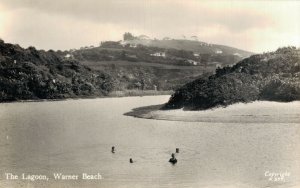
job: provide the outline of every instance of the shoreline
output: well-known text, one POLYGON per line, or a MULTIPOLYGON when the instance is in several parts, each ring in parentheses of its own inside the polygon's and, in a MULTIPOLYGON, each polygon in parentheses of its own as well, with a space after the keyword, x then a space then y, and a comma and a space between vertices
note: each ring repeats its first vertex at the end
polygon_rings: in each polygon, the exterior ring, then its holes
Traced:
POLYGON ((218 107, 206 110, 198 111, 189 111, 181 109, 169 110, 159 110, 164 104, 158 105, 148 106, 136 108, 132 109, 131 111, 124 114, 124 115, 139 118, 158 120, 174 121, 193 122, 203 122, 226 123, 300 123, 300 112, 298 112, 300 108, 300 101, 295 101, 286 103, 282 102, 266 101, 254 101, 250 103, 238 103, 225 107, 218 107), (283 110, 291 113, 283 114, 279 112, 283 110))
POLYGON ((80 96, 72 98, 51 99, 36 99, 20 100, 4 101, 0 102, 0 104, 18 103, 35 102, 45 102, 60 101, 75 100, 90 99, 115 98, 132 97, 136 97, 153 96, 170 95, 175 91, 170 90, 164 91, 156 91, 156 92, 153 90, 145 90, 140 92, 136 92, 136 90, 127 90, 125 91, 114 91, 106 96, 96 96, 98 95, 92 96, 80 96), (118 92, 122 92, 122 94, 118 94, 118 92))

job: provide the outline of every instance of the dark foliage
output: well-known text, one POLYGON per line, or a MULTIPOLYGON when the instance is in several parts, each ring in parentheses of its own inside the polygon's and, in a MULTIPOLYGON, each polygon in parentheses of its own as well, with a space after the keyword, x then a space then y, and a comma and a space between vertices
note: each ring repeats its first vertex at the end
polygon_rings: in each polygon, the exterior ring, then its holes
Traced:
POLYGON ((126 32, 125 34, 124 32, 123 38, 125 41, 128 40, 134 40, 135 38, 130 32, 126 32))
POLYGON ((168 103, 164 107, 163 109, 173 109, 182 108, 196 110, 206 109, 218 106, 225 106, 239 102, 248 102, 256 100, 287 101, 300 100, 300 50, 293 47, 288 47, 284 48, 280 48, 275 52, 258 55, 254 55, 249 58, 243 60, 232 67, 226 67, 216 70, 216 74, 204 79, 199 79, 189 83, 178 89, 171 97, 168 103))
POLYGON ((0 41, 0 101, 8 101, 28 99, 50 99, 71 98, 83 96, 100 96, 108 94, 113 88, 113 82, 109 75, 99 71, 93 71, 74 60, 68 60, 64 59, 51 49, 47 52, 43 51, 39 51, 32 47, 24 49, 17 45, 8 44, 3 41, 0 41))

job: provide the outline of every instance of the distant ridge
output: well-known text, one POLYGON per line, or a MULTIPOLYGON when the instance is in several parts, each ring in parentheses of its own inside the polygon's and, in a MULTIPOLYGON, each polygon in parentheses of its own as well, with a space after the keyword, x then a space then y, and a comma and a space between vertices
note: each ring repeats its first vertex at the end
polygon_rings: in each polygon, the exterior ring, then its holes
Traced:
POLYGON ((171 48, 181 50, 194 51, 192 52, 203 54, 215 54, 234 55, 238 55, 244 58, 249 57, 249 56, 255 54, 252 52, 250 52, 232 47, 226 46, 225 45, 213 44, 208 43, 199 41, 197 36, 193 36, 188 39, 186 37, 182 39, 173 39, 168 37, 164 37, 162 40, 156 39, 152 39, 149 37, 145 35, 141 35, 138 37, 136 37, 129 33, 125 33, 123 39, 123 44, 139 45, 137 44, 148 46, 162 48, 171 48))
POLYGON ((157 39, 153 39, 148 36, 144 35, 135 36, 128 32, 123 35, 123 40, 119 41, 102 41, 99 46, 88 46, 60 53, 62 57, 72 58, 93 69, 100 70, 104 70, 115 78, 116 87, 120 90, 129 89, 142 89, 149 90, 154 89, 161 90, 174 90, 186 83, 202 76, 212 74, 217 67, 231 66, 253 53, 221 45, 210 44, 198 41, 198 37, 194 36, 189 39, 173 39, 166 37, 161 40, 157 39))

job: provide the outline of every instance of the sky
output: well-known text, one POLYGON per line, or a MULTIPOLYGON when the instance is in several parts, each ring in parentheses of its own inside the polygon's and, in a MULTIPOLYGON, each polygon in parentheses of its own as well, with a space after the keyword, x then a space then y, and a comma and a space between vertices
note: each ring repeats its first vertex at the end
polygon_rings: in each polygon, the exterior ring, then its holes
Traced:
POLYGON ((17 43, 24 47, 33 46, 39 49, 46 49, 63 50, 93 45, 97 46, 102 41, 115 40, 122 40, 122 36, 126 31, 138 36, 144 34, 152 38, 160 39, 164 37, 179 38, 197 36, 200 41, 216 44, 222 44, 258 53, 276 50, 279 46, 300 46, 300 1, 282 0, 177 0, 83 0, 0 0, 0 38, 9 43, 17 43))

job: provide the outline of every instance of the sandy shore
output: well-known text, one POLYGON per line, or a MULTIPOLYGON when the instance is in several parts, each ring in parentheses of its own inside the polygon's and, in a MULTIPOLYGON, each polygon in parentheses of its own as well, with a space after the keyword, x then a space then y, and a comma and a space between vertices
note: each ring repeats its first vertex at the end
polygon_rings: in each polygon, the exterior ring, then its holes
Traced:
POLYGON ((210 122, 233 123, 253 123, 257 122, 264 123, 300 123, 300 101, 296 101, 287 103, 276 102, 262 101, 257 101, 250 103, 240 103, 229 106, 225 108, 221 107, 208 110, 200 111, 185 111, 181 109, 173 110, 160 110, 162 105, 149 106, 137 108, 134 109, 130 112, 124 114, 126 115, 141 118, 163 120, 175 121, 196 122, 210 122))
POLYGON ((1 101, 0 104, 7 103, 18 103, 23 102, 21 103, 30 102, 43 102, 60 101, 77 100, 90 99, 117 98, 131 97, 135 97, 158 96, 169 96, 174 92, 170 90, 164 91, 144 90, 127 90, 125 91, 114 91, 109 94, 110 95, 104 96, 99 96, 95 95, 89 96, 79 96, 67 98, 47 99, 32 99, 20 100, 22 99, 7 101, 1 101))

